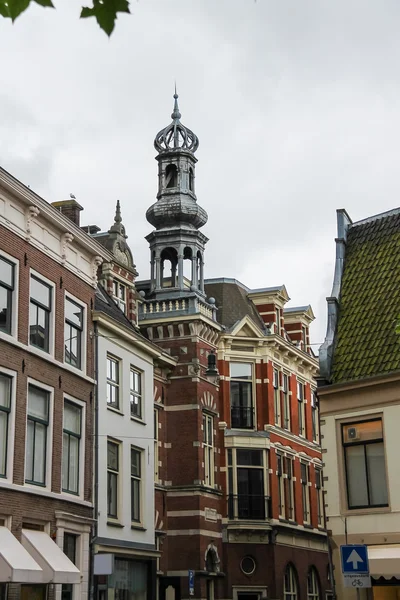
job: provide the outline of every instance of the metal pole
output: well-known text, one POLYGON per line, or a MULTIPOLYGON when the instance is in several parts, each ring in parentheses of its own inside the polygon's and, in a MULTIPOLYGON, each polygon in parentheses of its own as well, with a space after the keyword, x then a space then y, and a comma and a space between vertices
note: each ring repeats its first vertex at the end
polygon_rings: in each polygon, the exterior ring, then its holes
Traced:
POLYGON ((357 587, 356 589, 357 595, 357 600, 360 600, 360 588, 357 587))

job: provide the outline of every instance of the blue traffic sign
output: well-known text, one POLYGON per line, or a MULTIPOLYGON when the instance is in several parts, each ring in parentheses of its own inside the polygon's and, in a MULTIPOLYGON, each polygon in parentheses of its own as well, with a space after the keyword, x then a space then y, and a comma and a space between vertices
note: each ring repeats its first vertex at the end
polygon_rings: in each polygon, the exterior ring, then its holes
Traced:
POLYGON ((343 545, 340 547, 341 553, 342 574, 369 574, 368 552, 366 545, 343 545))
POLYGON ((194 595, 194 572, 193 570, 189 570, 188 572, 189 586, 189 595, 194 595))

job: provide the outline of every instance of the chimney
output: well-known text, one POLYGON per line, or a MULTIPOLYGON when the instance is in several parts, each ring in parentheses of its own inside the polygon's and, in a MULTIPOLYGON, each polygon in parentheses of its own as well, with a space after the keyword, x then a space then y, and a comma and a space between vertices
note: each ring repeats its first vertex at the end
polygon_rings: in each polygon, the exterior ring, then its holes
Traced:
POLYGON ((84 208, 74 199, 67 200, 59 201, 51 203, 53 207, 60 211, 64 215, 77 225, 79 228, 80 224, 80 212, 84 208))

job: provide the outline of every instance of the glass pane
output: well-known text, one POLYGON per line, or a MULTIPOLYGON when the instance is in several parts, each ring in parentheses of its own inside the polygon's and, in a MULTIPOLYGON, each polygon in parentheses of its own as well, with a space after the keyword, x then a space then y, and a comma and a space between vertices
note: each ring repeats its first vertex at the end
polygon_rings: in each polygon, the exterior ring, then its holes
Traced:
POLYGON ((388 504, 388 500, 385 463, 384 450, 383 443, 379 443, 375 444, 370 444, 366 447, 367 459, 367 466, 369 487, 370 501, 370 505, 384 505, 388 504))
POLYGON ((0 258, 0 281, 7 285, 8 286, 13 287, 13 276, 14 266, 3 258, 0 258))
POLYGON ((131 479, 131 517, 133 521, 140 521, 140 481, 136 479, 131 479))
POLYGON ((237 449, 237 465, 259 466, 263 466, 262 450, 241 450, 237 449))
POLYGON ((212 445, 213 443, 213 420, 212 418, 208 418, 207 421, 207 441, 209 445, 212 445))
POLYGON ((49 286, 32 276, 31 279, 30 297, 42 305, 50 309, 51 297, 51 290, 49 286))
POLYGON ((231 362, 230 365, 230 377, 233 378, 247 379, 251 379, 252 375, 252 367, 251 363, 243 363, 231 362))
POLYGON ((131 370, 131 389, 140 395, 141 391, 141 378, 140 373, 137 372, 133 370, 131 370))
POLYGON ((11 398, 11 378, 6 376, 0 375, 0 406, 7 408, 10 408, 11 398))
POLYGON ((6 412, 0 411, 0 476, 6 476, 6 471, 7 449, 7 439, 8 417, 8 413, 6 412))
POLYGON ((49 343, 48 312, 36 305, 32 303, 30 305, 30 344, 47 351, 49 343))
POLYGON ((47 427, 40 423, 35 423, 35 436, 34 459, 34 476, 33 480, 37 483, 45 484, 46 450, 46 439, 47 427))
POLYGON ((348 501, 349 507, 357 507, 368 506, 367 476, 366 475, 365 463, 364 446, 360 445, 360 446, 347 447, 345 450, 346 454, 346 471, 348 494, 348 501))
POLYGON ((70 492, 78 493, 79 471, 79 439, 73 436, 70 436, 69 447, 70 458, 69 467, 69 483, 68 488, 70 492))
POLYGON ((82 307, 78 305, 70 299, 66 299, 65 306, 65 319, 71 322, 80 328, 82 327, 83 315, 83 311, 82 307))
POLYGON ((31 481, 33 480, 33 467, 34 445, 34 422, 28 420, 27 425, 27 433, 25 453, 25 476, 26 480, 31 481))
POLYGON ((118 445, 110 442, 108 442, 107 449, 107 464, 108 468, 113 470, 118 471, 118 445))
POLYGON ((380 420, 376 420, 372 421, 367 421, 345 425, 343 427, 343 439, 344 443, 359 443, 359 442, 375 440, 383 438, 382 421, 380 420))
POLYGON ((112 517, 117 517, 117 500, 118 502, 117 496, 118 478, 116 474, 108 472, 108 515, 112 517))
POLYGON ((75 564, 76 564, 76 546, 77 536, 73 534, 66 532, 64 533, 63 550, 64 554, 75 564))
POLYGON ((7 289, 0 286, 0 329, 7 331, 5 332, 10 332, 11 303, 11 292, 7 289))
POLYGON ((141 472, 141 468, 140 462, 141 454, 139 451, 131 449, 131 475, 135 476, 140 477, 141 472))
POLYGON ((39 389, 33 386, 29 386, 28 408, 28 412, 29 416, 37 418, 46 421, 48 420, 48 392, 39 389))
POLYGON ((63 439, 62 462, 62 489, 68 489, 68 476, 69 468, 68 470, 69 456, 69 440, 70 436, 63 432, 63 439))
POLYGON ((65 402, 64 407, 64 429, 76 434, 80 435, 81 431, 81 408, 68 402, 65 402))

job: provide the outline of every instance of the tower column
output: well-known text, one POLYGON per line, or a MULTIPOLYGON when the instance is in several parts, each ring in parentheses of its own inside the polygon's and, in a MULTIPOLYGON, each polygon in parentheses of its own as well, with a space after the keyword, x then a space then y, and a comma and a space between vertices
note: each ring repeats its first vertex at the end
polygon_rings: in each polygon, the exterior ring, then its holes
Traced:
POLYGON ((192 270, 191 285, 196 287, 197 289, 198 285, 197 268, 197 261, 196 250, 192 251, 192 270))
POLYGON ((203 255, 200 260, 200 290, 203 294, 204 292, 204 264, 203 255))
POLYGON ((155 260, 155 264, 156 278, 155 287, 158 291, 161 287, 161 261, 160 256, 157 256, 156 254, 155 260))
POLYGON ((181 291, 182 290, 184 289, 183 276, 183 259, 184 261, 183 254, 183 250, 182 246, 179 247, 178 258, 178 287, 181 291))

